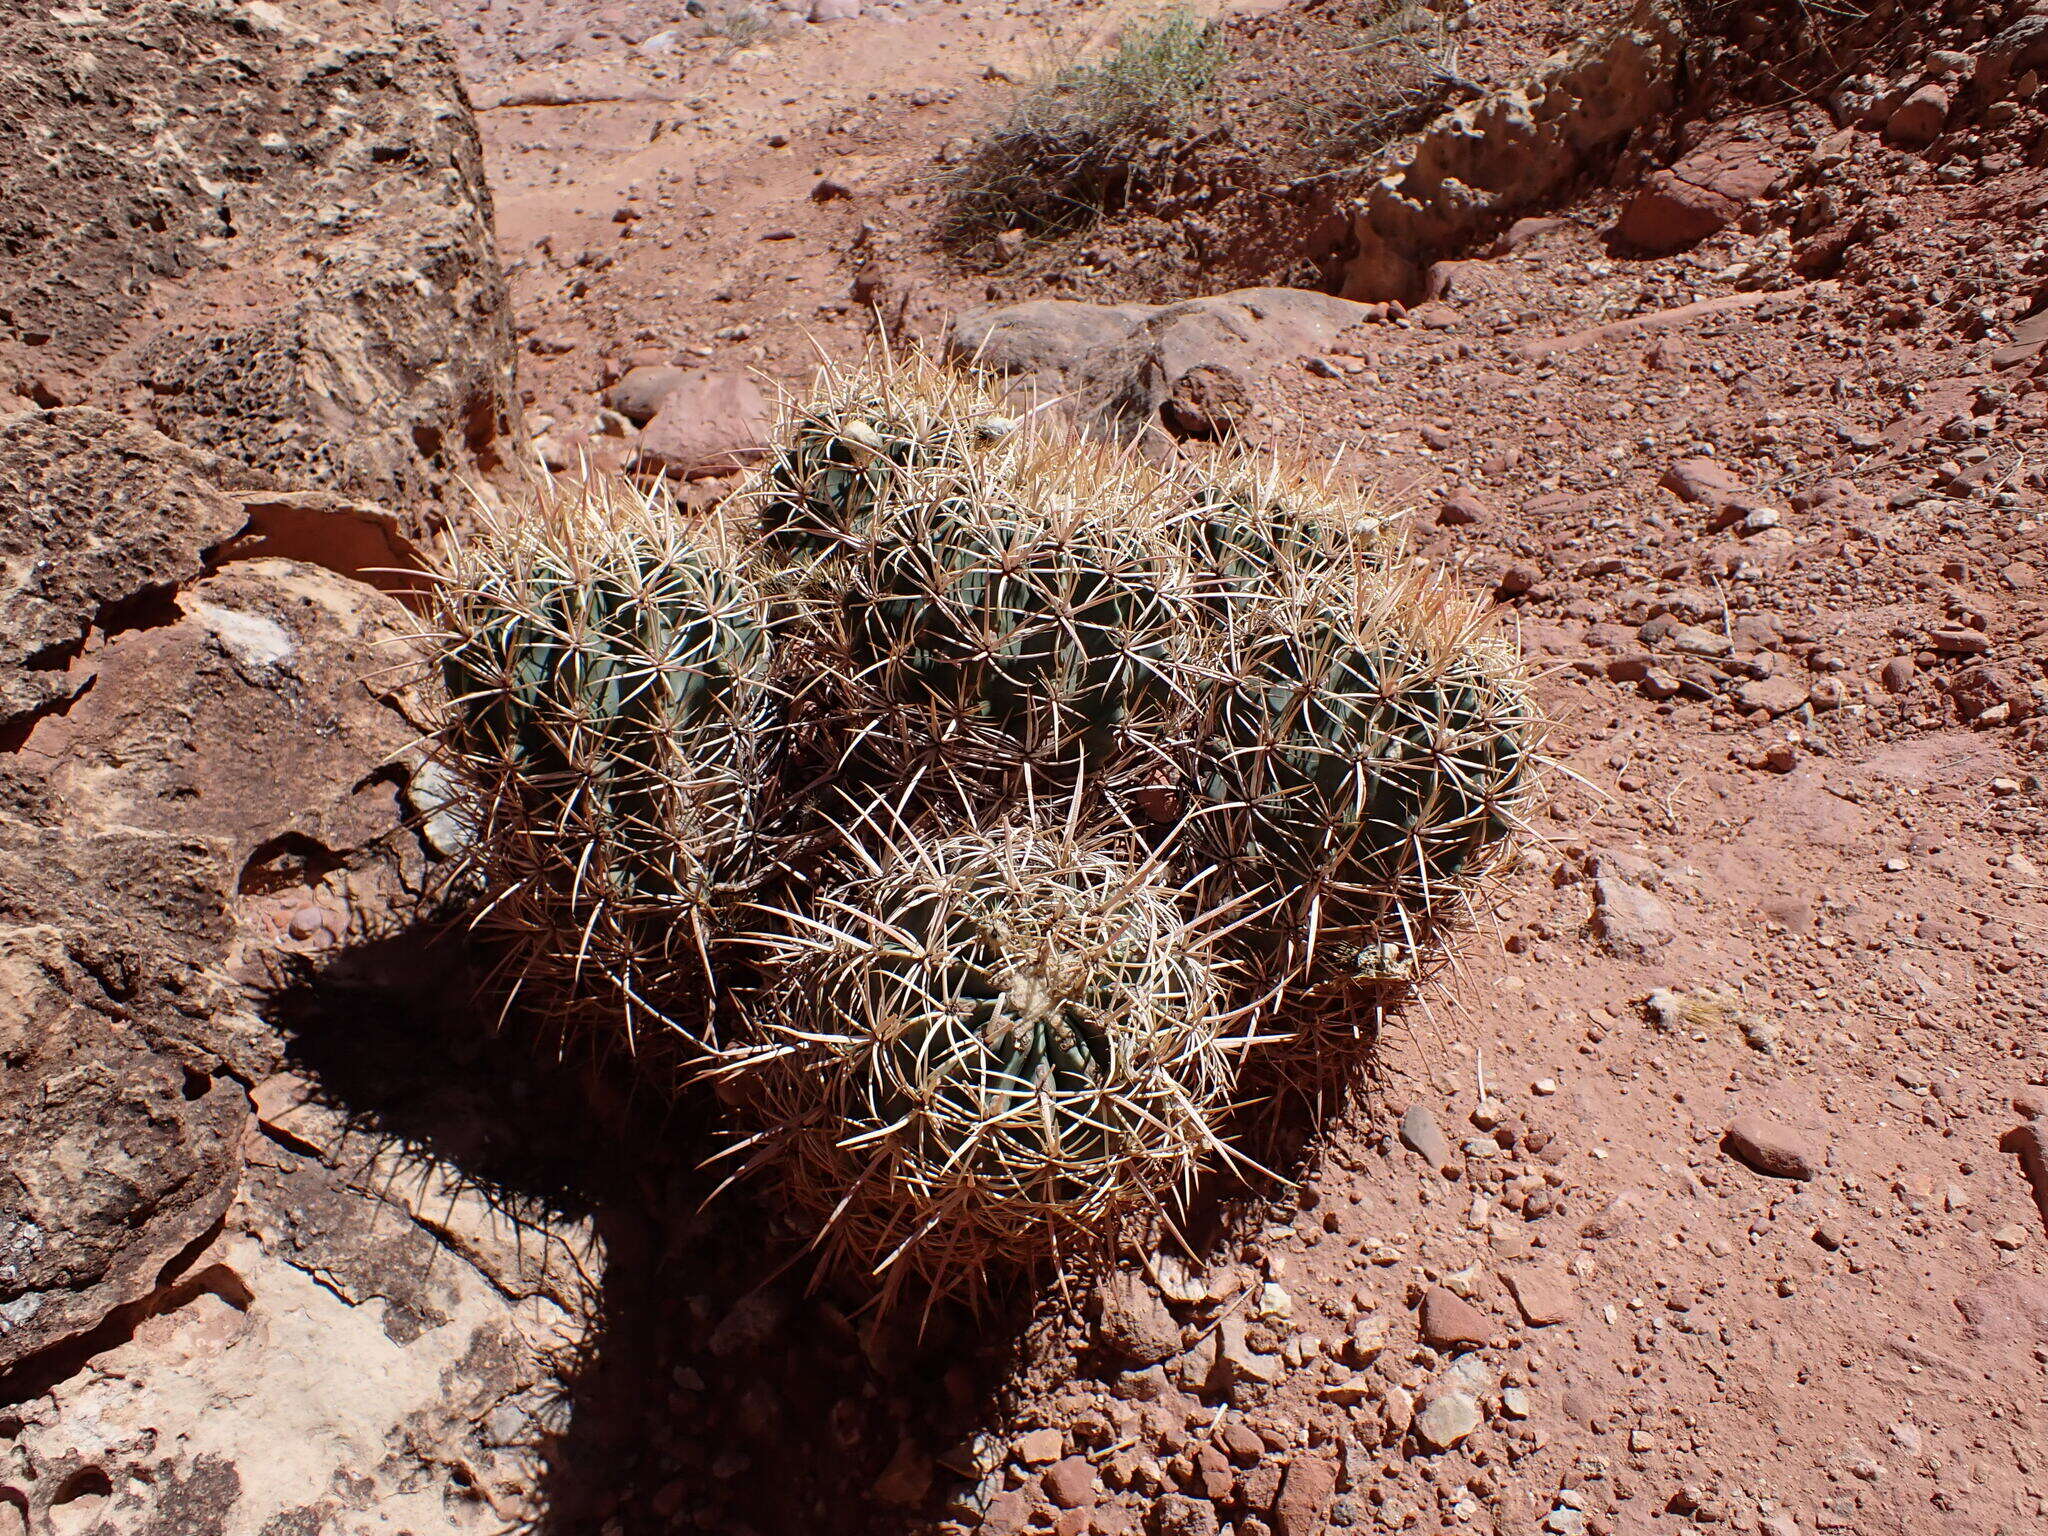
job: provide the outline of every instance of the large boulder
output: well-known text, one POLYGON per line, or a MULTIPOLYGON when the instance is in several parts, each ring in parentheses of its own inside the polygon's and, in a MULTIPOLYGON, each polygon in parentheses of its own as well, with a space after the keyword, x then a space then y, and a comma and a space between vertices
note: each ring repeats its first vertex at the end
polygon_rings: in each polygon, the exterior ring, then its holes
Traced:
POLYGON ((1713 136, 1670 166, 1647 177, 1624 211, 1617 232, 1630 245, 1649 252, 1669 252, 1697 242, 1735 221, 1749 204, 1769 192, 1782 177, 1771 144, 1737 133, 1713 136))
POLYGON ((508 458, 519 432, 513 345, 474 120, 438 28, 414 0, 367 6, 335 0, 110 0, 102 5, 8 7, 0 26, 0 282, 0 409, 11 392, 19 403, 105 405, 224 458, 222 487, 313 487, 365 498, 416 515, 420 532, 461 505, 460 479, 508 458))
POLYGON ((953 319, 946 336, 947 355, 957 363, 1013 378, 1065 375, 1084 354, 1121 343, 1136 326, 1157 312, 1159 307, 1139 304, 1105 305, 1073 300, 1043 299, 968 309, 953 319))
POLYGON ((9 1001, 0 1028, 0 1160, 13 1171, 0 1197, 0 1369, 91 1328, 154 1289, 165 1266, 221 1219, 232 1195, 248 1105, 242 1082, 274 1067, 282 1047, 237 1009, 226 972, 239 926, 290 887, 301 905, 339 884, 360 898, 335 923, 387 921, 420 885, 424 855, 410 845, 395 783, 417 728, 368 685, 396 662, 406 619, 390 598, 329 571, 275 559, 208 567, 248 522, 240 503, 207 480, 203 457, 153 432, 90 409, 24 413, 0 422, 0 522, 9 590, 0 631, 0 691, 12 748, 0 766, 0 986, 9 1001))
POLYGON ((1430 123, 1407 155, 1378 180, 1353 211, 1354 256, 1346 268, 1343 292, 1349 299, 1415 301, 1422 296, 1430 263, 1505 224, 1514 213, 1558 191, 1630 132, 1672 104, 1687 36, 1682 19, 1664 0, 1643 0, 1625 21, 1546 61, 1528 82, 1469 102, 1430 123))
POLYGON ((413 748, 424 722, 406 667, 412 620, 393 597, 340 571, 277 554, 284 547, 354 559, 382 525, 327 492, 224 493, 206 455, 94 409, 0 417, 0 697, 9 712, 0 768, 0 1330, 14 1456, 0 1467, 0 1530, 11 1511, 33 1529, 244 1536, 402 1524, 421 1530, 494 1530, 535 1516, 552 1355, 586 1332, 602 1256, 587 1222, 523 1203, 448 1159, 485 1141, 482 1075, 432 1063, 427 1044, 460 1021, 475 983, 456 954, 430 949, 424 909, 435 855, 416 816, 436 792, 413 748))
POLYGON ((946 336, 948 358, 1002 376, 1019 399, 1060 402, 1084 425, 1116 436, 1158 430, 1177 437, 1217 437, 1254 408, 1254 385, 1271 371, 1330 348, 1351 329, 1384 319, 1385 309, 1308 290, 1257 287, 1163 306, 1089 304, 1081 301, 1045 300, 970 309, 955 317, 946 336))

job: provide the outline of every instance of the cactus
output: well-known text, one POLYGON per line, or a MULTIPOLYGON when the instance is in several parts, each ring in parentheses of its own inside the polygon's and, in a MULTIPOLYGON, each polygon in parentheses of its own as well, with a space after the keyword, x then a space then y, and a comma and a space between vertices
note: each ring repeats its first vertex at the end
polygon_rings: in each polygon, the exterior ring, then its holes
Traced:
POLYGON ((1289 982, 1376 981, 1408 973, 1426 928, 1464 900, 1491 865, 1513 826, 1533 768, 1534 718, 1510 648, 1478 634, 1479 611, 1412 573, 1367 573, 1346 601, 1275 605, 1240 627, 1212 697, 1197 796, 1208 803, 1194 821, 1197 840, 1216 859, 1224 886, 1264 904, 1250 931, 1264 936, 1263 964, 1289 982))
POLYGON ((1026 1264, 1099 1239, 1112 1222, 1185 1183, 1215 1138, 1210 1126, 1233 1075, 1206 938, 1179 915, 1179 893, 1102 841, 1017 827, 922 842, 906 837, 773 940, 770 1043, 741 1073, 762 1129, 754 1155, 779 1165, 786 1194, 817 1233, 829 1267, 877 1272, 893 1287, 913 1274, 936 1292, 981 1287, 993 1262, 1026 1264))
POLYGON ((934 474, 965 472, 976 452, 1015 428, 989 395, 966 378, 914 360, 843 375, 827 374, 809 400, 792 403, 784 414, 771 461, 746 494, 755 503, 765 551, 781 560, 829 555, 861 540, 874 518, 889 511, 903 493, 930 495, 934 474))
POLYGON ((545 492, 462 549, 441 587, 439 653, 451 703, 441 743, 465 785, 476 838, 467 863, 521 986, 574 1025, 671 1025, 752 1127, 750 1159, 772 1168, 830 1268, 880 1275, 886 1287, 985 1290, 1002 1270, 1094 1243, 1126 1216, 1160 1207, 1212 1151, 1250 1035, 1290 1034, 1319 1056, 1353 1003, 1427 967, 1432 933, 1494 867, 1531 786, 1537 730, 1512 648, 1482 635, 1480 610, 1399 559, 1378 512, 1324 478, 1269 460, 1210 477, 1189 462, 1162 466, 998 414, 990 397, 923 364, 835 378, 786 417, 777 454, 726 510, 690 523, 670 504, 601 478, 545 492))
POLYGON ((1142 775, 1170 759, 1192 724, 1196 693, 1185 648, 1195 630, 1187 575, 1159 520, 1162 502, 1125 458, 1073 445, 1013 444, 976 480, 902 510, 848 566, 835 647, 856 729, 900 764, 935 765, 955 779, 1006 783, 1048 781, 1071 785, 1078 774, 1099 786, 1142 775))
POLYGON ((440 670, 450 704, 438 744, 468 792, 475 837, 466 862, 490 926, 512 940, 514 984, 566 1021, 590 1010, 619 1015, 628 1044, 646 1015, 684 1029, 671 1004, 687 977, 704 983, 702 961, 720 913, 744 895, 754 787, 760 777, 771 646, 760 603, 713 522, 690 530, 668 502, 608 479, 589 479, 546 487, 519 517, 487 520, 481 535, 462 544, 438 585, 440 670))
POLYGON ((1296 594, 1359 568, 1385 566, 1390 556, 1389 528, 1393 520, 1358 495, 1344 493, 1326 470, 1318 475, 1303 464, 1273 457, 1234 464, 1214 483, 1200 483, 1187 514, 1174 525, 1207 606, 1234 610, 1296 594))

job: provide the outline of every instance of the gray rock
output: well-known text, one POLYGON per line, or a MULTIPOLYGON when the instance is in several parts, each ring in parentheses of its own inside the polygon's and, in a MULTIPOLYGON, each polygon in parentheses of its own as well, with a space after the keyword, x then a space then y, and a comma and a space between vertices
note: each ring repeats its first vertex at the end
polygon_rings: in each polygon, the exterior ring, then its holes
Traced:
POLYGON ((1211 1378, 1211 1386, 1222 1391, 1242 1383, 1270 1385, 1278 1382, 1285 1373, 1285 1363, 1279 1355, 1256 1351, 1251 1348, 1247 1336, 1247 1325, 1241 1313, 1234 1313, 1224 1319, 1217 1331, 1217 1367, 1211 1378))
POLYGON ((1467 1391, 1451 1390, 1432 1397, 1417 1413, 1413 1422, 1414 1433, 1426 1444, 1437 1451, 1445 1450, 1461 1441, 1481 1427, 1484 1418, 1478 1403, 1467 1391))
POLYGON ((1423 1158, 1434 1169, 1443 1169, 1453 1163, 1449 1142, 1428 1106, 1417 1104, 1409 1107, 1402 1115, 1399 1126, 1399 1135, 1403 1144, 1423 1158))
POLYGON ((1679 930, 1671 907, 1655 894, 1619 877, 1602 875, 1594 880, 1593 927, 1608 951, 1622 958, 1647 958, 1672 942, 1679 930))
POLYGON ((1663 871, 1651 859, 1625 849, 1603 847, 1590 850, 1586 862, 1587 872, 1595 877, 1610 876, 1624 880, 1647 890, 1655 890, 1663 884, 1663 871))
POLYGON ((1210 1381, 1218 1378, 1218 1348, 1215 1332, 1205 1330, 1187 1350, 1172 1361, 1168 1369, 1174 1381, 1187 1390, 1197 1392, 1205 1389, 1210 1381))
POLYGON ((1111 306, 1077 301, 1046 299, 968 309, 952 319, 944 343, 949 360, 1020 380, 1044 379, 1051 387, 1078 368, 1083 358, 1100 348, 1113 347, 1124 340, 1141 320, 1156 312, 1155 307, 1135 304, 1111 306))
POLYGON ((1351 327, 1378 320, 1384 312, 1313 291, 1260 287, 1163 306, 1103 306, 1061 299, 967 310, 953 320, 945 340, 948 358, 1006 376, 1015 395, 1062 398, 1076 419, 1093 429, 1120 436, 1157 429, 1181 436, 1214 436, 1249 407, 1248 383, 1261 374, 1326 349, 1351 327))
POLYGON ((1141 1274, 1119 1270, 1100 1281, 1093 1298, 1096 1338, 1105 1348, 1134 1365, 1149 1365, 1163 1361, 1181 1352, 1181 1329, 1163 1300, 1141 1274))
POLYGON ((637 426, 644 426, 655 417, 670 394, 694 377, 694 370, 672 365, 650 365, 631 368, 604 393, 605 404, 637 426))
POLYGON ((1638 684, 1639 691, 1646 697, 1655 700, 1669 699, 1679 693, 1683 686, 1679 678, 1667 668, 1652 666, 1644 670, 1638 684))
POLYGON ((1468 1354, 1456 1360, 1437 1375, 1431 1387, 1432 1393, 1455 1390, 1466 1392, 1483 1403, 1499 1390, 1499 1376, 1494 1367, 1479 1354, 1468 1354))
POLYGON ((1733 649, 1732 641, 1724 634, 1697 624, 1679 624, 1673 628, 1664 642, 1667 648, 1680 654, 1711 658, 1727 656, 1733 649))

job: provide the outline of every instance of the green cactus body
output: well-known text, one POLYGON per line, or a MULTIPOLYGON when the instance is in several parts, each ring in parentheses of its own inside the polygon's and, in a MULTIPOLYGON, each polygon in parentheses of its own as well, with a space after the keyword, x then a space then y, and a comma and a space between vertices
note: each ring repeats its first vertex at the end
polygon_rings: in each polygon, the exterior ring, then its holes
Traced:
POLYGON ((563 505, 517 530, 494 530, 471 546, 441 592, 441 674, 451 704, 441 747, 474 792, 477 839, 470 858, 495 925, 517 939, 527 980, 561 1010, 594 985, 650 997, 689 949, 700 952, 717 913, 745 896, 754 800, 773 710, 767 681, 772 649, 760 602, 741 573, 713 547, 629 500, 611 506, 563 505))
POLYGON ((737 703, 741 694, 758 694, 768 652, 767 635, 741 579, 688 549, 668 550, 624 540, 607 561, 578 570, 550 551, 520 568, 488 572, 468 603, 478 620, 443 656, 444 681, 464 718, 464 730, 477 749, 492 751, 536 779, 582 764, 592 751, 652 769, 642 758, 664 738, 700 744, 742 724, 755 703, 737 703))
POLYGON ((793 1186, 807 1208, 830 1213, 830 1239, 841 1257, 873 1270, 902 1253, 910 1269, 939 1286, 973 1284, 989 1259, 1034 1260, 1184 1180, 1212 1138, 1207 1124, 1230 1082, 1230 1061, 1218 1026, 1216 981, 1178 911, 1177 896, 1107 849, 1028 829, 958 836, 891 855, 874 878, 851 883, 820 903, 812 936, 787 944, 778 1013, 780 1095, 767 1119, 781 1128, 793 1186))
POLYGON ((909 367, 887 390, 858 378, 793 409, 784 423, 773 458, 754 493, 765 549, 779 560, 813 558, 838 552, 866 538, 874 520, 907 498, 929 495, 934 479, 965 477, 980 452, 1009 433, 1014 423, 997 413, 992 400, 958 377, 909 367))
POLYGON ((1319 484, 1283 475, 1275 465, 1242 465, 1212 488, 1205 488, 1175 527, 1206 607, 1229 609, 1307 594, 1351 570, 1377 567, 1386 563, 1386 519, 1367 512, 1357 498, 1342 498, 1319 484))
POLYGON ((1312 933, 1336 952, 1376 950, 1386 938, 1407 938, 1416 924, 1466 890, 1507 836, 1525 785, 1532 720, 1529 704, 1510 674, 1507 656, 1481 643, 1430 644, 1415 632, 1325 607, 1266 626, 1242 641, 1215 696, 1201 794, 1210 807, 1197 822, 1199 834, 1236 887, 1271 905, 1261 928, 1279 947, 1302 951, 1312 933))
POLYGON ((769 547, 790 557, 831 552, 859 534, 906 471, 960 463, 949 443, 908 435, 898 423, 884 422, 880 428, 857 416, 836 420, 809 415, 800 418, 770 464, 760 497, 762 534, 769 547))
POLYGON ((912 748, 937 746, 950 767, 971 771, 1019 767, 1113 779, 1133 761, 1160 750, 1188 691, 1176 683, 1175 666, 1189 615, 1183 584, 1155 540, 1137 529, 1076 517, 1047 518, 1019 507, 985 501, 943 503, 921 518, 901 520, 851 571, 843 603, 843 644, 851 690, 886 726, 890 744, 912 748))

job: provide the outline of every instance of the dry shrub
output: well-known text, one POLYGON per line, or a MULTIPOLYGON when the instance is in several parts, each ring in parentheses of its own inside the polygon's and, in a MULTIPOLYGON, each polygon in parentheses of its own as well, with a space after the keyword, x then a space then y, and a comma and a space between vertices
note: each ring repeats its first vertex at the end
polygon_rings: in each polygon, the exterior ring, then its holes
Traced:
POLYGON ((1115 51, 1098 62, 1062 68, 1028 90, 1005 120, 985 135, 973 154, 948 179, 945 230, 953 239, 969 241, 1010 227, 1039 232, 1073 229, 1126 205, 1143 182, 1149 147, 1187 132, 1212 94, 1230 52, 1220 30, 1182 9, 1149 26, 1129 31, 1115 51))
POLYGON ((1318 66, 1289 103, 1287 128, 1312 161, 1343 165, 1374 153, 1403 135, 1414 131, 1461 96, 1479 94, 1479 88, 1458 75, 1458 48, 1444 16, 1427 6, 1380 0, 1354 21, 1331 20, 1325 37, 1300 39, 1297 44, 1318 66))

